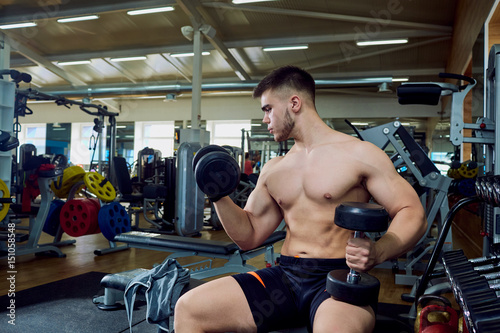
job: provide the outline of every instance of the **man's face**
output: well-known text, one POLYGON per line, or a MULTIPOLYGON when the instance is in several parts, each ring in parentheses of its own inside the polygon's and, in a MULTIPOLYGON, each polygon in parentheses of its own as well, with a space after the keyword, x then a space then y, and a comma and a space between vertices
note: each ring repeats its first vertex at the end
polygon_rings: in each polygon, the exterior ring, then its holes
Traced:
POLYGON ((269 132, 274 136, 275 141, 283 141, 290 138, 295 125, 294 121, 292 117, 286 100, 282 98, 278 95, 268 90, 261 95, 261 108, 264 113, 263 122, 267 124, 269 132))

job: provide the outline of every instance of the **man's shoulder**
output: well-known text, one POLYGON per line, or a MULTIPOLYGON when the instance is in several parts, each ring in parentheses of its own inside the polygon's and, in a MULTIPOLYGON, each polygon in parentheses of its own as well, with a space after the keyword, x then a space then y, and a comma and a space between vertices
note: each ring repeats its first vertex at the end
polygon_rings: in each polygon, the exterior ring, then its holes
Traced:
POLYGON ((336 131, 334 131, 325 140, 327 144, 334 146, 349 147, 348 149, 352 149, 356 147, 362 147, 364 142, 356 137, 352 136, 348 134, 336 131))
POLYGON ((382 153, 385 155, 382 150, 370 142, 361 140, 358 138, 341 132, 337 132, 328 138, 327 145, 323 146, 328 150, 335 150, 338 155, 344 153, 353 156, 361 156, 365 157, 370 156, 378 156, 382 153))
POLYGON ((265 165, 266 168, 269 169, 275 166, 282 161, 286 155, 284 156, 277 156, 269 160, 265 165))

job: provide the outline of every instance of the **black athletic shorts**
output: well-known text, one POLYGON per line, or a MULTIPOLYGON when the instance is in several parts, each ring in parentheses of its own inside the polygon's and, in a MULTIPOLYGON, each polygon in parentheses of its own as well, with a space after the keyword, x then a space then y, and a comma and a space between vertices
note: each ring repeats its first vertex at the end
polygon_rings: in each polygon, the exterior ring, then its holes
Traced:
MULTIPOLYGON (((279 259, 279 265, 261 270, 238 274, 233 276, 242 288, 251 310, 259 333, 263 333, 281 329, 307 326, 309 332, 312 332, 313 321, 319 305, 331 296, 326 290, 327 275, 331 270, 340 269, 348 269, 345 259, 322 259, 289 257, 282 255, 279 259)), ((376 304, 371 305, 375 310, 376 304)))

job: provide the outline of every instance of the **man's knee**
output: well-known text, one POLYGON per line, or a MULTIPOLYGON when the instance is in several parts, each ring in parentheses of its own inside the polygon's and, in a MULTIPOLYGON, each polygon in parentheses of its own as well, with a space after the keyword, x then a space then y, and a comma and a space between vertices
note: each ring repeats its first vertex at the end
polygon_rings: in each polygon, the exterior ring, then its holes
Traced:
POLYGON ((313 331, 316 333, 349 332, 357 333, 366 332, 372 332, 375 325, 375 315, 373 310, 370 306, 358 307, 345 303, 334 301, 330 299, 322 303, 318 309, 314 318, 313 331))
POLYGON ((180 323, 184 322, 188 323, 193 321, 195 315, 193 306, 197 303, 190 301, 190 293, 186 293, 179 298, 176 303, 174 311, 174 323, 180 323))

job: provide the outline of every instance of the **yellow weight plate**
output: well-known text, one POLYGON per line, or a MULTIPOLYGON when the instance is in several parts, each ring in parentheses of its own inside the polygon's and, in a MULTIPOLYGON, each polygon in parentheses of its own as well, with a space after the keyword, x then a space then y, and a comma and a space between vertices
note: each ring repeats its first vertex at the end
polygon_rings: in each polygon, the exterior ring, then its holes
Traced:
POLYGON ((104 177, 98 173, 94 172, 87 172, 84 177, 84 181, 89 191, 96 195, 101 201, 109 202, 113 201, 116 197, 116 192, 114 188, 110 182, 104 177))
POLYGON ((478 172, 478 168, 477 167, 473 169, 469 169, 465 163, 463 164, 462 164, 458 171, 459 171, 460 176, 461 176, 464 178, 472 178, 476 177, 478 172))
POLYGON ((450 168, 447 173, 447 176, 454 179, 460 179, 461 177, 461 176, 458 169, 454 169, 450 168))
MULTIPOLYGON (((3 180, 0 179, 0 197, 5 198, 10 198, 10 192, 6 184, 3 180)), ((10 207, 10 204, 6 203, 0 203, 0 222, 4 219, 8 212, 10 207)))
POLYGON ((85 173, 84 169, 78 166, 72 166, 64 169, 62 177, 62 183, 63 184, 59 185, 61 181, 61 176, 51 183, 51 188, 55 195, 60 198, 66 198, 74 185, 79 182, 83 180, 85 173))

